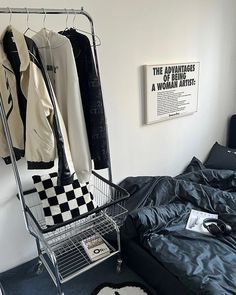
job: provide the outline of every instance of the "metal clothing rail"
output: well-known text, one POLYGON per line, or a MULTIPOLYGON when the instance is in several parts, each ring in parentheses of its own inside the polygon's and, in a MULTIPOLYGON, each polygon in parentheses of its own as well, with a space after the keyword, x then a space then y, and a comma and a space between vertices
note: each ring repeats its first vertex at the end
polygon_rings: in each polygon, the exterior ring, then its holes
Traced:
MULTIPOLYGON (((3 102, 0 92, 0 120, 2 120, 4 132, 5 132, 7 143, 9 150, 13 171, 20 201, 27 230, 32 235, 36 238, 36 243, 38 252, 43 262, 42 250, 40 248, 42 241, 40 238, 42 234, 35 231, 29 223, 30 217, 28 212, 27 214, 27 205, 25 202, 24 195, 26 195, 30 192, 24 191, 23 190, 22 184, 15 156, 12 140, 8 124, 3 102)), ((81 8, 80 10, 76 9, 55 9, 33 8, 10 8, 0 8, 0 14, 44 14, 46 18, 46 14, 55 14, 53 15, 64 14, 68 15, 71 14, 78 15, 83 15, 90 21, 92 39, 95 64, 96 69, 99 81, 100 81, 100 77, 96 47, 96 43, 95 36, 94 26, 92 18, 88 13, 81 8)), ((63 294, 61 287, 61 282, 63 281, 60 277, 59 268, 55 253, 50 251, 48 252, 51 259, 51 261, 55 272, 54 281, 57 285, 59 294, 63 294)), ((109 143, 107 136, 108 156, 108 168, 109 180, 112 181, 111 165, 109 143)), ((118 242, 119 248, 117 252, 120 252, 120 244, 118 242)), ((118 235, 118 228, 117 233, 118 235)))
MULTIPOLYGON (((93 50, 96 70, 100 84, 101 85, 100 75, 98 61, 98 57, 96 47, 95 33, 93 20, 91 16, 81 6, 81 9, 69 9, 63 8, 65 9, 35 8, 14 8, 6 7, 4 8, 0 7, 0 14, 42 14, 46 16, 48 14, 55 14, 53 15, 64 14, 68 15, 71 14, 78 15, 82 15, 86 17, 89 21, 91 29, 92 40, 93 46, 93 50)), ((0 97, 0 115, 2 119, 5 133, 6 135, 7 143, 9 148, 12 165, 13 170, 18 188, 19 196, 23 195, 23 191, 19 173, 17 166, 14 152, 10 133, 1 96, 0 97)), ((108 129, 107 132, 107 136, 108 162, 108 176, 110 181, 112 181, 111 160, 110 155, 110 151, 108 135, 108 129)), ((106 123, 106 129, 107 127, 107 121, 106 123)), ((24 208, 24 204, 23 205, 24 208)))
POLYGON ((66 9, 68 8, 61 9, 57 9, 39 8, 14 8, 6 7, 4 8, 0 8, 0 13, 3 13, 10 14, 8 13, 24 14, 28 12, 28 13, 33 14, 85 14, 87 15, 92 19, 86 11, 84 11, 83 7, 80 9, 66 9))
MULTIPOLYGON (((14 8, 6 7, 4 8, 0 7, 0 14, 11 14, 9 15, 16 14, 41 14, 46 16, 47 14, 52 15, 64 14, 65 15, 82 15, 86 17, 89 21, 91 29, 92 42, 93 46, 93 50, 96 70, 99 80, 101 86, 100 72, 99 69, 98 57, 96 47, 96 43, 94 25, 93 20, 89 13, 87 13, 81 6, 81 9, 68 9, 66 8, 62 9, 40 8, 14 8)), ((108 135, 108 129, 107 132, 107 136, 108 158, 108 177, 111 182, 112 180, 112 175, 111 162, 110 151, 108 135)), ((107 130, 107 126, 107 122, 106 125, 107 130)))
POLYGON ((96 68, 98 76, 100 77, 97 54, 95 46, 96 42, 95 41, 95 33, 94 29, 93 20, 91 16, 83 9, 83 7, 80 9, 55 9, 35 8, 12 8, 9 7, 5 8, 0 8, 0 14, 42 14, 46 16, 47 14, 52 15, 64 14, 69 15, 70 14, 77 15, 83 15, 87 17, 90 23, 91 27, 91 31, 92 39, 94 47, 94 52, 96 68))

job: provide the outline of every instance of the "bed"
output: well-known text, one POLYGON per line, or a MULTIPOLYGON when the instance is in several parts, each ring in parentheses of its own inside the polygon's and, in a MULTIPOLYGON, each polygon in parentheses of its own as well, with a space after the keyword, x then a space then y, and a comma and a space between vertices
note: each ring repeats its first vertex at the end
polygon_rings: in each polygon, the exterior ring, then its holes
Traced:
POLYGON ((127 203, 127 207, 130 212, 122 229, 123 253, 126 263, 147 281, 159 294, 195 294, 228 295, 236 294, 236 234, 235 230, 236 222, 236 170, 210 168, 194 157, 183 173, 175 177, 164 176, 154 177, 143 176, 127 178, 120 184, 132 194, 127 203), (187 230, 186 226, 189 215, 192 209, 212 213, 218 213, 220 219, 231 225, 233 230, 229 236, 214 237, 187 230))

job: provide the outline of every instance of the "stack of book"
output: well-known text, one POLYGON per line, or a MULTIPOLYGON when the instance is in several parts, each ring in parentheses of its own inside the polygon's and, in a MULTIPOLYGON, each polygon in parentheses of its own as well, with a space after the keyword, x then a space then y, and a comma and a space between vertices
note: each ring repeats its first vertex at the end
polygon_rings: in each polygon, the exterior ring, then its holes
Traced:
POLYGON ((110 250, 108 246, 106 244, 103 238, 99 234, 95 234, 95 235, 81 241, 81 245, 82 245, 86 253, 87 254, 91 261, 96 261, 110 254, 110 250))

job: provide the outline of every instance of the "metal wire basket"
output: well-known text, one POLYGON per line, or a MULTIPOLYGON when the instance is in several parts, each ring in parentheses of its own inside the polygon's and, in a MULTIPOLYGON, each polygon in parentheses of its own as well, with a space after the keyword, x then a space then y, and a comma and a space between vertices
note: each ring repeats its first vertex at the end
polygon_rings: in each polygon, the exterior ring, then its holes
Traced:
POLYGON ((41 201, 38 194, 35 189, 29 190, 24 192, 24 197, 26 208, 27 215, 30 217, 30 221, 29 226, 32 226, 32 220, 37 229, 42 233, 47 233, 52 232, 58 229, 67 231, 68 227, 71 228, 82 226, 82 224, 88 222, 92 218, 94 214, 99 214, 100 211, 104 212, 119 224, 121 224, 124 218, 127 211, 124 206, 124 202, 129 196, 128 192, 120 187, 114 184, 101 176, 97 173, 93 171, 92 176, 90 183, 90 190, 93 195, 95 201, 98 206, 94 209, 88 212, 77 217, 62 223, 52 226, 48 227, 46 226, 44 214, 41 201))
MULTIPOLYGON (((60 295, 62 293, 60 284, 66 282, 76 276, 114 255, 119 254, 121 250, 120 243, 120 236, 119 227, 123 222, 127 212, 124 206, 125 201, 130 195, 123 189, 107 180, 95 172, 93 172, 90 184, 90 189, 98 206, 97 208, 89 212, 71 220, 48 228, 46 225, 42 205, 38 194, 35 189, 24 192, 25 210, 28 227, 31 234, 35 237, 40 260, 46 268, 57 287, 60 295), (109 255, 94 262, 90 260, 83 247, 81 241, 94 237, 96 235, 101 236, 110 250, 109 255), (116 242, 115 245, 109 243, 106 238, 110 233, 116 242)), ((121 261, 119 257, 117 266, 119 270, 121 261)))

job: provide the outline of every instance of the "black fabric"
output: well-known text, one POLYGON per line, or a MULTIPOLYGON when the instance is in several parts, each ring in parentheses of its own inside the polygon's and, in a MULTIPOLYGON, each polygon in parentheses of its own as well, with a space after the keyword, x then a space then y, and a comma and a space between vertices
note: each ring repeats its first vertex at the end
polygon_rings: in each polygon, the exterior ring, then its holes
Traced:
POLYGON ((236 149, 236 115, 233 115, 230 119, 228 133, 228 146, 229 148, 233 148, 236 149))
MULTIPOLYGON (((24 158, 24 150, 19 150, 21 149, 15 148, 13 147, 14 152, 16 160, 17 161, 21 159, 23 156, 24 158)), ((11 163, 11 157, 9 156, 5 157, 3 159, 6 165, 12 164, 11 163)))
MULTIPOLYGON (((144 177, 145 188, 142 192, 144 205, 150 203, 150 199, 155 195, 158 200, 152 204, 160 204, 137 209, 132 211, 127 218, 123 230, 123 234, 126 239, 138 239, 138 243, 145 249, 174 276, 189 290, 196 294, 228 295, 235 294, 236 288, 236 183, 236 172, 229 170, 202 169, 177 176, 172 178, 164 176, 155 178, 156 182, 152 181, 148 187, 147 177, 144 177), (232 226, 232 233, 227 236, 223 236, 218 238, 191 231, 185 229, 191 209, 218 214, 220 219, 232 226)), ((139 190, 131 195, 134 200, 136 195, 141 198, 139 190)), ((131 181, 126 180, 131 189, 135 184, 131 185, 131 181)), ((138 178, 140 187, 141 178, 138 178)))
POLYGON ((109 167, 109 151, 108 147, 106 126, 102 93, 100 82, 100 80, 96 72, 91 48, 89 38, 73 29, 69 29, 60 33, 66 36, 70 40, 73 50, 75 58, 79 80, 83 108, 88 137, 89 145, 91 156, 94 162, 94 168, 97 170, 109 167))
POLYGON ((202 170, 206 168, 202 163, 200 160, 195 157, 193 157, 191 161, 187 166, 184 171, 183 174, 196 171, 198 170, 202 170))
POLYGON ((160 294, 171 295, 192 295, 193 293, 189 290, 179 281, 177 277, 172 274, 161 264, 145 249, 140 245, 137 239, 123 240, 122 238, 122 253, 125 263, 139 275, 151 286, 160 294))
POLYGON ((172 194, 166 194, 164 190, 161 192, 157 192, 156 187, 162 185, 164 180, 166 187, 166 191, 170 190, 171 186, 172 186, 171 177, 169 177, 170 180, 169 185, 166 181, 168 178, 148 176, 139 176, 135 177, 128 177, 122 181, 119 185, 124 188, 131 194, 125 203, 125 207, 126 207, 128 211, 132 211, 138 208, 155 206, 159 206, 164 204, 172 199, 172 194))
POLYGON ((53 167, 54 167, 54 161, 46 162, 48 163, 42 162, 34 162, 28 161, 27 164, 28 169, 32 170, 43 169, 49 169, 53 167))
POLYGON ((221 145, 216 142, 211 149, 207 159, 205 163, 204 164, 207 168, 218 169, 227 169, 236 170, 236 149, 232 149, 221 145))

